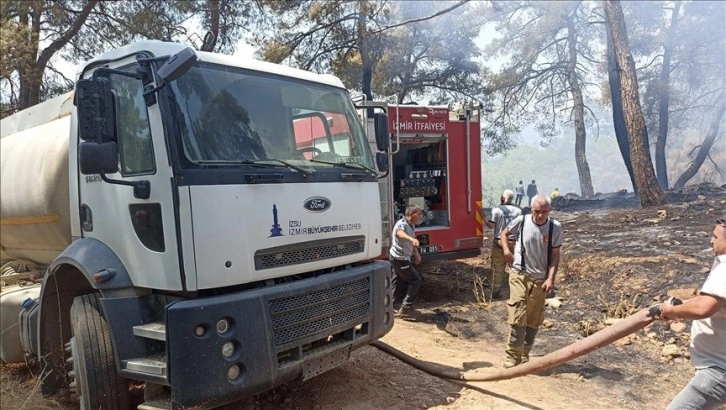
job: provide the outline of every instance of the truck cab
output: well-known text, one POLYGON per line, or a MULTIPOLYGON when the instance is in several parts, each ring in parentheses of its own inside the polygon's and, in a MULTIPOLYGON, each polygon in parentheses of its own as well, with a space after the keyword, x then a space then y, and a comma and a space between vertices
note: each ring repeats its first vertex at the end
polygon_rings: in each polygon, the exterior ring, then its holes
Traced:
POLYGON ((38 354, 49 367, 42 387, 47 394, 72 385, 81 397, 82 408, 122 408, 128 403, 128 380, 145 381, 148 403, 162 396, 174 407, 212 407, 267 390, 286 381, 313 377, 344 362, 353 350, 383 336, 393 327, 389 263, 373 260, 381 254, 382 239, 378 175, 370 143, 351 100, 340 79, 263 62, 195 51, 178 44, 151 41, 136 43, 99 56, 80 67, 71 116, 57 119, 67 125, 71 242, 49 265, 40 298, 38 354), (300 123, 314 118, 321 126, 344 125, 346 132, 320 144, 305 143, 300 123))

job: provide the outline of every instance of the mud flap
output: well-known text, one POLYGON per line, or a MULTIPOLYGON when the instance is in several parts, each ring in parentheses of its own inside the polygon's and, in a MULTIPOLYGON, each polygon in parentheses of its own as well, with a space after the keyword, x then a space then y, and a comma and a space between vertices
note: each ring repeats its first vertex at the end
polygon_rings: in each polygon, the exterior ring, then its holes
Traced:
POLYGON ((303 381, 310 379, 336 367, 345 362, 350 357, 351 349, 351 345, 326 353, 318 357, 311 358, 305 361, 303 365, 303 381))

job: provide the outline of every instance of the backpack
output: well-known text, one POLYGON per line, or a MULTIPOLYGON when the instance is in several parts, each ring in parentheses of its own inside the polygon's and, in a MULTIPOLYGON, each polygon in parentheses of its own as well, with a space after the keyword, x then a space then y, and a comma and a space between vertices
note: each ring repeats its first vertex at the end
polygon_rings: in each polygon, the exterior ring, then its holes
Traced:
POLYGON ((503 227, 507 227, 515 218, 512 211, 507 207, 507 204, 502 204, 498 206, 498 208, 502 213, 502 218, 503 216, 505 222, 503 226, 503 227))

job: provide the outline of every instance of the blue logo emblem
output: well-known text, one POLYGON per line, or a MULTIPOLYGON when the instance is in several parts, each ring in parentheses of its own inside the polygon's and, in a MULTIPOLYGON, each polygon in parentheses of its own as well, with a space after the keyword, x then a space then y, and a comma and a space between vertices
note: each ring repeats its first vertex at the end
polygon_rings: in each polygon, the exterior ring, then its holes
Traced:
POLYGON ((284 236, 282 232, 282 228, 280 226, 278 222, 278 218, 276 204, 273 204, 272 212, 273 216, 273 224, 270 230, 271 235, 269 236, 271 237, 280 236, 284 236))
POLYGON ((323 212, 329 209, 331 205, 331 201, 329 199, 322 197, 312 197, 304 200, 303 206, 307 211, 316 213, 323 212))

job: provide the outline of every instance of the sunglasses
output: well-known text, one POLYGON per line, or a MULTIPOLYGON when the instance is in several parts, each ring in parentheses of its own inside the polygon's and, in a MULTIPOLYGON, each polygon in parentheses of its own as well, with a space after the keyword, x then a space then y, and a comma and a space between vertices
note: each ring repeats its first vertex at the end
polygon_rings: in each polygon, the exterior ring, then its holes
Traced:
POLYGON ((722 227, 726 228, 726 218, 719 218, 716 220, 716 224, 722 227))

